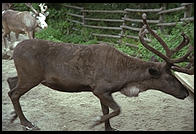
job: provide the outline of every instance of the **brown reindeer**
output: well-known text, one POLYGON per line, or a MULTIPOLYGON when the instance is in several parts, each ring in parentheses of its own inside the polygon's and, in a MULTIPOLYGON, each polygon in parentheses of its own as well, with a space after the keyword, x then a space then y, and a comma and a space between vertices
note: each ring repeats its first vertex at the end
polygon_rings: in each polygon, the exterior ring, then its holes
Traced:
POLYGON ((12 5, 12 3, 2 3, 2 11, 10 9, 12 5))
POLYGON ((143 18, 145 26, 140 30, 139 37, 143 45, 148 49, 165 60, 163 63, 158 62, 146 61, 129 56, 106 44, 96 44, 87 46, 85 45, 79 45, 63 43, 57 43, 49 41, 34 39, 30 39, 19 43, 14 50, 13 57, 18 76, 9 78, 7 80, 11 89, 8 94, 13 104, 16 113, 15 117, 12 121, 18 116, 22 125, 23 125, 28 129, 33 129, 37 128, 31 122, 27 120, 22 111, 19 101, 20 97, 40 83, 52 89, 64 92, 76 92, 87 91, 92 92, 95 96, 99 98, 102 107, 103 115, 98 118, 92 126, 93 127, 102 123, 105 123, 105 130, 116 130, 111 127, 109 119, 114 117, 120 114, 120 106, 115 101, 112 96, 112 93, 120 91, 123 94, 130 97, 133 96, 138 96, 139 93, 150 89, 159 90, 180 99, 184 99, 189 95, 188 91, 174 75, 171 70, 174 70, 190 74, 194 73, 192 68, 189 69, 180 67, 175 64, 173 64, 185 61, 192 62, 194 60, 189 58, 192 49, 188 50, 187 54, 181 58, 171 59, 171 55, 176 52, 189 43, 189 39, 184 33, 182 43, 174 49, 170 50, 161 38, 151 30, 147 23, 145 18, 143 18), (146 28, 160 43, 166 51, 166 56, 149 46, 144 40, 144 36, 146 33, 146 28), (109 108, 110 108, 114 111, 109 114, 109 108))
POLYGON ((5 43, 5 48, 7 48, 7 44, 5 39, 8 35, 8 39, 10 42, 10 33, 11 31, 15 32, 16 36, 16 39, 18 39, 19 34, 22 34, 27 33, 29 39, 33 39, 36 28, 39 27, 42 29, 48 28, 46 27, 48 26, 47 23, 45 21, 49 13, 48 12, 46 13, 44 12, 48 9, 46 8, 48 7, 43 4, 42 4, 39 5, 41 9, 41 13, 40 13, 33 8, 31 3, 26 3, 27 6, 30 7, 34 14, 28 11, 24 11, 20 12, 21 11, 15 11, 10 9, 2 11, 2 23, 4 31, 3 35, 4 45, 5 43))

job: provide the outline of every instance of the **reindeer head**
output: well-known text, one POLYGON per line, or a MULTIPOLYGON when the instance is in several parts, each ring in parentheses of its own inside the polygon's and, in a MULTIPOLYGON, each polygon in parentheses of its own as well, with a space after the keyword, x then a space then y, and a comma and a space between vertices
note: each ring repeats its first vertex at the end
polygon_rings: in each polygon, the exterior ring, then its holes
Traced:
POLYGON ((37 19, 38 26, 43 29, 47 28, 48 26, 45 20, 46 20, 46 18, 49 14, 49 12, 46 12, 47 8, 47 6, 46 6, 44 2, 44 4, 40 4, 39 6, 41 10, 41 13, 40 13, 34 9, 31 3, 24 3, 29 7, 30 7, 33 12, 34 12, 33 16, 37 19))
POLYGON ((172 70, 185 73, 190 75, 194 74, 194 58, 192 54, 193 50, 193 48, 191 44, 186 54, 183 56, 179 58, 173 59, 171 58, 173 54, 177 52, 189 43, 189 39, 184 33, 180 34, 183 36, 183 40, 177 47, 173 49, 169 49, 167 45, 149 26, 146 20, 146 14, 143 14, 142 17, 144 25, 141 29, 139 33, 139 38, 144 47, 146 48, 164 60, 164 62, 162 63, 154 63, 158 65, 154 67, 147 70, 151 77, 152 78, 148 80, 143 82, 142 85, 146 85, 148 88, 155 89, 159 90, 178 98, 183 99, 188 96, 188 92, 187 90, 177 78, 173 75, 172 70), (148 45, 144 39, 144 35, 148 32, 158 40, 159 42, 163 47, 166 53, 166 55, 163 54, 155 49, 149 45, 148 45), (189 64, 185 67, 180 67, 180 66, 176 64, 182 62, 188 62, 189 64))

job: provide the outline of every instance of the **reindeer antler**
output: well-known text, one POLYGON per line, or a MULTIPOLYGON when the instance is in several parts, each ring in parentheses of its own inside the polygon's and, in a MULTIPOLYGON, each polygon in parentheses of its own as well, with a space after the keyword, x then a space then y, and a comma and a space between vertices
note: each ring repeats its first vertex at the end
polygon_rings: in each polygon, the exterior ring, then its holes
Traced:
POLYGON ((44 14, 48 7, 44 4, 46 3, 41 3, 40 5, 39 3, 40 10, 41 8, 41 13, 44 14))
POLYGON ((167 62, 167 63, 171 68, 172 69, 176 71, 183 72, 189 74, 194 74, 194 59, 193 55, 191 55, 193 51, 193 47, 194 46, 190 45, 188 50, 186 54, 180 58, 172 59, 171 58, 172 55, 177 52, 185 46, 189 44, 189 40, 188 35, 187 37, 184 33, 180 34, 183 36, 183 40, 177 47, 173 49, 169 49, 166 43, 152 30, 151 29, 148 24, 146 20, 146 15, 145 12, 142 16, 143 21, 144 25, 141 29, 139 33, 139 38, 144 47, 146 47, 146 48, 154 53, 167 62), (163 47, 166 53, 166 55, 163 54, 147 44, 144 39, 144 35, 149 31, 149 33, 155 37, 163 47), (181 62, 190 62, 188 66, 184 67, 184 68, 179 66, 173 63, 179 63, 181 62))
POLYGON ((36 9, 33 8, 32 3, 25 3, 25 5, 31 9, 37 16, 39 13, 36 9))
POLYGON ((44 16, 48 16, 49 14, 50 13, 45 11, 48 9, 47 5, 44 4, 46 3, 41 3, 40 5, 39 3, 40 10, 41 8, 41 12, 44 16))

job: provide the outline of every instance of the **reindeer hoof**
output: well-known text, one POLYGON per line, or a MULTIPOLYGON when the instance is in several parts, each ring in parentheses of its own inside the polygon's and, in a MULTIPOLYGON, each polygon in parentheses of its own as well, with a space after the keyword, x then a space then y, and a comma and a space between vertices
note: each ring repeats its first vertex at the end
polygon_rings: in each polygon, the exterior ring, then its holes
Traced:
POLYGON ((119 130, 111 127, 109 128, 108 128, 104 131, 119 131, 119 130))
POLYGON ((32 123, 31 122, 31 127, 27 126, 23 126, 23 130, 26 131, 37 131, 41 129, 35 125, 32 123))
POLYGON ((97 116, 94 121, 94 124, 89 127, 91 128, 95 127, 95 126, 100 124, 104 122, 106 120, 103 120, 101 116, 97 116))

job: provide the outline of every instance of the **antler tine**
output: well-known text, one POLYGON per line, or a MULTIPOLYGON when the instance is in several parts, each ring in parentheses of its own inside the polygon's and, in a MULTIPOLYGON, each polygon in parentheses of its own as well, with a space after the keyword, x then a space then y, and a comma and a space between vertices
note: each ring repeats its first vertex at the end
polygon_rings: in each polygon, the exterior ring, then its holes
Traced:
POLYGON ((152 30, 151 29, 146 20, 146 16, 145 12, 142 16, 143 22, 146 26, 147 29, 150 33, 151 34, 156 38, 163 47, 166 53, 167 58, 168 57, 171 57, 171 50, 170 50, 165 42, 152 30))
POLYGON ((144 47, 151 51, 157 55, 162 58, 166 61, 170 62, 170 59, 166 56, 161 53, 149 45, 148 45, 144 39, 144 35, 147 33, 146 26, 147 25, 144 25, 139 32, 139 38, 144 47))
POLYGON ((44 13, 47 9, 47 5, 46 7, 45 3, 41 3, 40 5, 39 3, 40 10, 41 8, 41 13, 44 14, 44 13))
POLYGON ((25 3, 26 7, 27 5, 37 16, 39 14, 38 11, 36 11, 33 7, 31 3, 25 3))
POLYGON ((190 44, 189 49, 185 55, 181 57, 176 59, 171 59, 171 61, 170 59, 171 63, 175 63, 186 62, 184 61, 188 62, 190 61, 188 58, 188 57, 192 52, 194 49, 192 45, 191 46, 190 44))
POLYGON ((188 36, 185 35, 183 31, 181 34, 182 37, 183 35, 183 41, 175 48, 171 50, 173 54, 174 53, 178 51, 188 44, 189 44, 189 40, 190 41, 188 37, 188 36))
POLYGON ((194 47, 190 46, 188 51, 187 54, 186 54, 182 57, 178 59, 175 59, 171 62, 175 63, 184 62, 189 62, 189 64, 185 67, 184 68, 176 65, 177 64, 173 64, 173 66, 171 68, 172 70, 180 72, 186 73, 190 75, 193 75, 194 73, 194 60, 193 53, 191 53, 193 49, 193 48, 194 47), (187 57, 189 56, 190 58, 187 57))
POLYGON ((191 75, 195 74, 194 73, 194 67, 190 68, 185 68, 175 65, 171 67, 172 70, 185 73, 191 75))
POLYGON ((187 59, 189 63, 186 67, 188 69, 190 69, 193 65, 194 67, 194 60, 193 53, 190 53, 193 55, 188 56, 191 58, 187 59))

